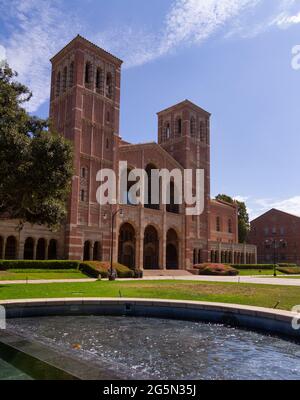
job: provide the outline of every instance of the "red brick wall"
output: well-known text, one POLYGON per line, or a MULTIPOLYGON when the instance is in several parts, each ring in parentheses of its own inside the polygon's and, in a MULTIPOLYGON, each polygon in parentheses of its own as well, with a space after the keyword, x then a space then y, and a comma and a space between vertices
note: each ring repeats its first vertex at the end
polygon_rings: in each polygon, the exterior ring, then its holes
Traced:
POLYGON ((247 242, 258 246, 258 263, 273 263, 274 255, 273 247, 266 244, 268 240, 270 245, 274 240, 277 242, 276 257, 276 262, 283 263, 289 262, 300 265, 300 218, 274 209, 273 209, 251 222, 251 231, 247 242), (282 243, 286 243, 283 246, 282 243))
POLYGON ((210 240, 215 242, 230 243, 238 243, 238 220, 237 207, 223 202, 212 200, 210 207, 210 240), (217 218, 219 218, 220 226, 220 231, 217 230, 217 218), (229 231, 229 219, 231 222, 231 234, 229 231))

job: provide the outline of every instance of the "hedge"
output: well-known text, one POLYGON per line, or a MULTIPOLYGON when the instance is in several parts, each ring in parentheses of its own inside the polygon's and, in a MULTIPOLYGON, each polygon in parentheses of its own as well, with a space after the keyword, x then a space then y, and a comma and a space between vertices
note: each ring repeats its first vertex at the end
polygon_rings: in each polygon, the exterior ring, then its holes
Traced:
POLYGON ((290 275, 295 275, 300 274, 300 267, 295 267, 295 266, 293 267, 279 267, 276 269, 280 272, 290 275))
POLYGON ((231 267, 231 266, 223 264, 198 264, 200 265, 195 265, 194 268, 195 269, 199 271, 198 273, 199 275, 220 276, 235 276, 239 274, 239 271, 236 269, 231 267))
MULTIPOLYGON (((236 265, 234 264, 230 266, 232 267, 239 270, 246 270, 250 269, 257 270, 273 270, 274 268, 274 264, 248 264, 236 265)), ((277 268, 277 265, 276 266, 277 268)))
POLYGON ((3 271, 11 269, 41 269, 56 270, 60 270, 79 269, 80 261, 64 261, 66 260, 58 261, 51 261, 45 260, 41 261, 31 260, 0 260, 0 271, 3 271))
MULTIPOLYGON (((110 267, 110 263, 108 262, 92 261, 85 261, 80 264, 80 269, 85 273, 89 275, 94 277, 98 277, 100 273, 102 278, 107 278, 108 276, 109 271, 110 267)), ((113 263, 113 267, 117 272, 117 276, 120 278, 134 278, 135 276, 135 272, 127 267, 118 263, 113 263)))
MULTIPOLYGON (((45 260, 41 261, 35 260, 0 260, 0 271, 4 271, 12 269, 26 270, 30 269, 49 270, 72 270, 76 269, 81 271, 87 275, 94 278, 98 278, 100 273, 102 278, 107 278, 110 267, 110 263, 106 262, 90 261, 69 261, 61 260, 55 261, 45 260)), ((135 277, 135 272, 127 267, 117 263, 112 265, 116 269, 118 278, 131 278, 135 277)))

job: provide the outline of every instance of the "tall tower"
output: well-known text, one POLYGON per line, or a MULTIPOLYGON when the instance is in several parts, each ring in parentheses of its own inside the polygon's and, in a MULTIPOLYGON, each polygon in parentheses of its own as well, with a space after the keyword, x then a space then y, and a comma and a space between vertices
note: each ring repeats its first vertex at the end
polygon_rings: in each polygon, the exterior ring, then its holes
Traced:
MULTIPOLYGON (((51 97, 50 104, 50 118, 57 131, 72 142, 74 147, 74 174, 68 208, 68 218, 65 228, 65 256, 70 259, 82 259, 83 255, 82 250, 86 243, 91 246, 99 240, 104 248, 109 246, 109 235, 108 230, 103 221, 103 211, 96 200, 96 174, 102 168, 116 168, 118 155, 120 96, 120 82, 122 61, 78 35, 56 55, 51 59, 52 67, 51 97)), ((91 253, 94 248, 85 248, 86 257, 92 258, 91 253)))
POLYGON ((203 169, 205 172, 205 209, 201 216, 186 217, 185 229, 186 251, 186 266, 191 265, 193 258, 195 259, 194 251, 197 249, 196 262, 205 262, 209 261, 208 245, 209 230, 210 180, 210 114, 190 101, 186 100, 180 103, 158 113, 158 143, 169 153, 186 169, 203 169))

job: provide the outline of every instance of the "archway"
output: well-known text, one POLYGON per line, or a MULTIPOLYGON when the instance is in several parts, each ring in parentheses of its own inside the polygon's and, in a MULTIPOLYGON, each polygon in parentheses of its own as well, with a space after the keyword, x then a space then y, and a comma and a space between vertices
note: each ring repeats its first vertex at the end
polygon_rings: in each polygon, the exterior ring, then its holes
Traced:
POLYGON ((118 258, 119 263, 133 269, 135 268, 135 249, 136 244, 135 231, 131 224, 125 223, 120 227, 119 234, 118 258))
POLYGON ((5 250, 5 259, 7 260, 16 259, 16 255, 17 243, 16 238, 13 236, 11 236, 7 238, 5 250))
POLYGON ((144 251, 143 249, 144 257, 144 269, 159 269, 159 239, 157 231, 153 226, 149 226, 145 229, 144 238, 144 251))
POLYGON ((51 239, 49 244, 48 251, 48 259, 51 260, 56 260, 57 258, 57 241, 53 239, 51 239))
POLYGON ((85 241, 84 246, 84 253, 83 257, 84 261, 90 261, 90 249, 91 245, 90 241, 85 241))
POLYGON ((178 236, 175 230, 174 229, 170 229, 167 234, 166 256, 166 268, 171 270, 174 269, 179 269, 178 245, 178 236))
POLYGON ((100 242, 96 242, 94 243, 93 254, 93 260, 96 261, 101 261, 102 259, 102 249, 101 244, 100 242))
POLYGON ((37 247, 36 259, 39 260, 45 260, 46 256, 46 243, 45 239, 42 238, 38 240, 37 247))
POLYGON ((34 258, 34 242, 33 238, 30 237, 26 239, 24 246, 24 260, 33 260, 34 258))
POLYGON ((0 235, 0 259, 3 259, 3 239, 0 235))

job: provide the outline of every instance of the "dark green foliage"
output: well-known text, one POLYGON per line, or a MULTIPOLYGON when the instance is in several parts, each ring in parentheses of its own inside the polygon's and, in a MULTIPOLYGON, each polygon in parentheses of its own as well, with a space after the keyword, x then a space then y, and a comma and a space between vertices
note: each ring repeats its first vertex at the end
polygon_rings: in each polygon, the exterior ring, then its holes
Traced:
POLYGON ((22 269, 26 270, 31 269, 36 269, 43 270, 41 269, 50 270, 64 270, 79 269, 80 265, 80 261, 46 261, 24 260, 26 261, 20 260, 0 260, 0 270, 3 271, 7 270, 16 269, 20 270, 22 269))
POLYGON ((62 223, 66 215, 66 201, 68 197, 73 170, 73 153, 72 146, 60 135, 54 132, 47 120, 43 120, 30 116, 22 106, 31 96, 29 89, 15 81, 16 74, 7 66, 0 69, 0 213, 8 218, 20 220, 20 229, 24 223, 29 222, 35 224, 42 224, 53 227, 62 223))
POLYGON ((222 264, 198 264, 200 265, 195 265, 194 268, 195 269, 199 271, 199 275, 221 276, 235 276, 239 274, 238 270, 228 265, 222 264))

